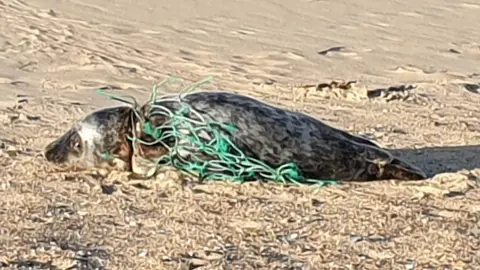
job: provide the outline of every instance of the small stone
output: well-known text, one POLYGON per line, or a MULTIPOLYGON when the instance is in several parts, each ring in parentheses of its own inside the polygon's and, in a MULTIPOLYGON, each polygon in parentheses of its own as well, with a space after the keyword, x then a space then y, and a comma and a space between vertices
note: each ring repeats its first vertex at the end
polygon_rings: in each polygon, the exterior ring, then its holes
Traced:
POLYGON ((18 117, 18 120, 23 121, 28 121, 29 120, 27 116, 25 114, 21 113, 18 117))
POLYGON ((16 153, 17 152, 18 152, 17 148, 13 146, 9 145, 11 146, 8 146, 6 150, 7 150, 7 153, 12 154, 16 153))
POLYGON ((359 242, 363 240, 363 237, 358 235, 351 235, 350 237, 350 241, 354 243, 359 242))
POLYGON ((102 176, 103 177, 107 177, 109 173, 107 169, 102 168, 97 171, 98 175, 102 176))
POLYGON ((312 206, 313 206, 317 207, 322 205, 325 204, 321 201, 316 199, 312 199, 312 206))
POLYGON ((171 261, 171 258, 167 256, 163 255, 165 256, 162 256, 162 261, 166 262, 171 261))
POLYGON ((0 123, 3 124, 7 124, 11 122, 10 118, 9 116, 5 114, 1 114, 0 117, 0 123))
POLYGON ((4 191, 8 189, 10 187, 10 183, 8 182, 2 182, 0 185, 0 190, 4 191))
POLYGON ((407 270, 410 270, 415 269, 416 265, 416 263, 414 262, 408 262, 405 266, 407 270))
POLYGON ((110 195, 114 193, 116 189, 114 185, 101 185, 102 193, 105 194, 110 195))
POLYGON ((297 239, 299 236, 300 235, 296 233, 292 233, 294 234, 290 234, 288 237, 288 240, 292 241, 293 240, 297 239))

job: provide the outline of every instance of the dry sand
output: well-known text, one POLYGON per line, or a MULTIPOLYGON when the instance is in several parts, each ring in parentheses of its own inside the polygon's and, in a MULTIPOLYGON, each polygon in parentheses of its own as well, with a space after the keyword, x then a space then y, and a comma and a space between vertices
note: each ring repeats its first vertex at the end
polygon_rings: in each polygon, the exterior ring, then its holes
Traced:
POLYGON ((162 1, 24 0, 0 0, 0 265, 8 269, 164 269, 308 269, 472 269, 480 267, 479 185, 480 149, 480 48, 479 5, 477 0, 331 1, 299 0, 162 1), (285 188, 277 185, 214 183, 181 185, 172 173, 163 177, 167 180, 133 184, 123 180, 125 175, 111 175, 105 178, 90 174, 60 173, 49 170, 40 154, 45 144, 69 128, 73 122, 86 113, 114 103, 95 93, 96 88, 111 86, 118 92, 146 98, 152 85, 164 79, 169 74, 193 81, 212 75, 215 81, 210 87, 248 94, 277 105, 306 112, 335 126, 366 136, 423 168, 433 178, 422 182, 353 183, 324 188, 300 187, 285 188), (368 97, 366 89, 413 84, 416 89, 368 97), (354 88, 346 90, 300 86, 327 83, 333 80, 357 80, 354 88))

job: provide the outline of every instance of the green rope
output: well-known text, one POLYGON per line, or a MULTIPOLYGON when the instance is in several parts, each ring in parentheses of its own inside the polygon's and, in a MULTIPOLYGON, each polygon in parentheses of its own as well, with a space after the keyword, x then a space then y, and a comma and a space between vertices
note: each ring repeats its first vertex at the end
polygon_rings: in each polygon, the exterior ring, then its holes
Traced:
POLYGON ((139 108, 135 99, 129 96, 125 97, 134 100, 133 102, 126 101, 121 98, 105 94, 103 90, 97 93, 106 95, 113 99, 131 103, 138 118, 142 119, 142 129, 144 133, 154 138, 154 142, 145 142, 134 136, 128 139, 147 145, 162 144, 169 152, 157 158, 156 163, 157 169, 163 166, 172 166, 184 172, 196 175, 203 181, 218 180, 230 180, 241 183, 248 180, 259 179, 269 180, 284 184, 309 184, 324 186, 338 183, 332 179, 328 180, 308 179, 304 177, 299 167, 294 163, 290 163, 274 168, 261 161, 246 156, 231 140, 229 135, 236 132, 237 128, 230 124, 225 124, 214 121, 206 122, 202 116, 182 101, 183 97, 200 86, 211 81, 211 76, 181 91, 180 94, 157 97, 158 88, 177 79, 170 77, 153 87, 152 94, 150 98, 150 111, 144 116, 139 115, 139 108), (173 112, 157 103, 163 101, 170 101, 177 102, 181 105, 179 110, 173 112), (154 116, 165 116, 167 120, 161 126, 155 127, 147 119, 154 116), (180 153, 188 153, 189 157, 186 161, 180 153), (200 134, 207 134, 209 138, 200 137, 200 134), (196 119, 190 117, 194 115, 196 119))

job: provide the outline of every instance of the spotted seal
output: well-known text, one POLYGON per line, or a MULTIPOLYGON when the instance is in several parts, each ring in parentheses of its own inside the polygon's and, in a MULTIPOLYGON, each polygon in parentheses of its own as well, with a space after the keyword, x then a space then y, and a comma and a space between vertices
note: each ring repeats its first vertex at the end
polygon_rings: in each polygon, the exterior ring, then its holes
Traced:
MULTIPOLYGON (((188 94, 181 99, 207 121, 213 121, 236 126, 236 132, 229 134, 233 143, 249 156, 262 161, 273 167, 293 162, 297 164, 307 178, 364 181, 393 179, 406 180, 420 180, 426 178, 425 172, 393 155, 368 139, 353 135, 328 125, 306 114, 279 108, 249 96, 225 92, 213 92, 201 91, 188 94)), ((111 168, 132 169, 132 160, 135 160, 131 142, 127 142, 127 138, 138 125, 138 119, 132 119, 133 114, 125 107, 97 111, 83 119, 64 135, 49 145, 46 150, 45 155, 49 161, 60 163, 69 163, 82 161, 85 166, 96 166, 104 164, 99 153, 108 153, 117 157, 122 161, 120 166, 109 163, 111 168)), ((143 157, 152 160, 160 153, 166 153, 165 147, 159 144, 141 147, 143 157)), ((181 104, 171 101, 161 101, 157 104, 174 111, 180 109, 181 104)), ((153 116, 148 119, 155 127, 160 125, 167 119, 159 116, 153 116)), ((154 140, 146 134, 140 134, 143 141, 154 140)), ((150 110, 150 105, 146 104, 142 109, 144 113, 150 110)))

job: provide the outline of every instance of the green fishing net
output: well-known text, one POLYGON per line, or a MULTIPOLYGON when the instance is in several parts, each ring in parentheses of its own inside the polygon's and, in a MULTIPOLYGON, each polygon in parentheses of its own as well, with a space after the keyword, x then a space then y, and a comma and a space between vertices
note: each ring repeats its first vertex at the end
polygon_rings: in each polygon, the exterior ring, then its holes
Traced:
POLYGON ((262 161, 246 156, 232 141, 229 134, 235 133, 237 129, 234 125, 205 120, 202 116, 183 101, 183 97, 200 86, 211 81, 211 76, 190 86, 174 95, 158 96, 158 89, 167 83, 178 79, 170 77, 154 87, 149 102, 149 111, 141 113, 139 105, 133 97, 129 96, 118 97, 107 93, 103 90, 98 90, 98 93, 119 101, 130 104, 141 123, 141 128, 144 133, 154 138, 154 142, 145 142, 135 136, 129 139, 135 142, 147 145, 161 145, 169 151, 156 159, 157 169, 163 166, 171 166, 183 172, 197 176, 201 181, 218 180, 228 180, 238 182, 243 182, 251 180, 267 180, 285 184, 294 184, 298 185, 305 184, 324 186, 338 183, 332 179, 323 180, 305 178, 296 163, 290 163, 274 168, 262 161), (173 111, 159 104, 164 101, 173 102, 178 102, 180 109, 173 111), (148 119, 156 116, 161 116, 168 120, 159 126, 154 126, 148 119), (188 158, 184 158, 182 153, 188 153, 188 158))

